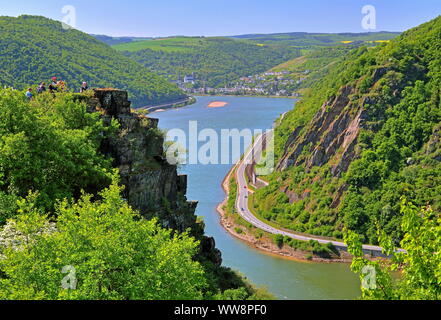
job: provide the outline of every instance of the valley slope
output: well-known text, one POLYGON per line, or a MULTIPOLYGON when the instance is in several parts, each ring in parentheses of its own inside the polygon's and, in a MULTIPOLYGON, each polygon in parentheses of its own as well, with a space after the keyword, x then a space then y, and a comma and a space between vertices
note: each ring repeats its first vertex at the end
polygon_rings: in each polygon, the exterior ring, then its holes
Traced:
POLYGON ((300 55, 300 51, 294 48, 262 45, 246 41, 219 37, 208 38, 202 37, 176 37, 143 41, 137 41, 115 45, 114 48, 122 52, 127 56, 156 72, 173 80, 183 79, 185 75, 195 74, 201 85, 205 85, 209 87, 225 86, 230 82, 242 77, 262 72, 276 65, 300 55))
POLYGON ((282 121, 275 131, 276 141, 275 153, 278 163, 277 170, 267 178, 271 185, 256 191, 254 209, 261 218, 294 231, 341 239, 346 227, 362 235, 366 243, 378 244, 377 227, 381 228, 398 241, 402 238, 400 208, 401 198, 405 197, 419 206, 430 205, 436 213, 441 210, 441 180, 440 134, 441 104, 440 100, 441 70, 440 40, 441 36, 441 17, 406 32, 395 40, 377 47, 363 47, 353 50, 338 63, 331 67, 327 76, 317 82, 310 91, 282 121))
POLYGON ((344 45, 349 46, 357 46, 361 44, 374 44, 392 39, 398 35, 398 33, 380 32, 376 33, 314 34, 302 33, 258 35, 249 35, 229 37, 181 37, 157 38, 145 40, 134 38, 116 38, 96 36, 100 40, 112 45, 117 50, 154 71, 174 81, 183 80, 186 75, 194 74, 197 82, 192 86, 215 88, 231 86, 240 78, 259 74, 287 61, 310 53, 318 49, 344 45))
POLYGON ((42 81, 48 82, 54 75, 66 81, 70 89, 79 89, 83 81, 87 81, 91 87, 114 87, 128 90, 131 99, 136 107, 183 99, 186 95, 175 85, 114 50, 105 44, 86 34, 73 29, 64 29, 60 22, 37 16, 21 16, 17 18, 9 17, 0 17, 0 86, 11 86, 22 89, 32 84, 37 84, 42 81))

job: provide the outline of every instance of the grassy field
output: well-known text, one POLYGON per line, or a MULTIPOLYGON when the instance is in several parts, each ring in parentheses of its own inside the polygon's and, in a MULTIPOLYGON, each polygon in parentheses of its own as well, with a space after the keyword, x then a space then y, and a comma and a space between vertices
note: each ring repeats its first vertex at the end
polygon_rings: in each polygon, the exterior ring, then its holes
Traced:
POLYGON ((126 51, 133 52, 146 49, 149 49, 157 51, 172 52, 187 52, 192 50, 195 48, 199 48, 204 46, 206 41, 204 37, 173 37, 171 38, 161 38, 143 41, 137 41, 126 43, 114 45, 113 48, 119 51, 126 51))
POLYGON ((270 70, 276 72, 285 71, 289 71, 293 73, 302 73, 308 70, 311 72, 316 71, 320 69, 325 67, 339 58, 343 56, 351 50, 355 48, 355 46, 341 45, 343 46, 324 47, 311 51, 304 55, 300 57, 290 60, 275 67, 270 70))
POLYGON ((267 47, 267 45, 246 40, 221 37, 170 37, 166 38, 159 38, 116 44, 111 47, 119 51, 123 51, 134 52, 146 49, 150 49, 156 51, 171 52, 169 53, 178 52, 189 52, 209 46, 213 41, 235 41, 238 43, 242 43, 252 45, 259 47, 267 47))

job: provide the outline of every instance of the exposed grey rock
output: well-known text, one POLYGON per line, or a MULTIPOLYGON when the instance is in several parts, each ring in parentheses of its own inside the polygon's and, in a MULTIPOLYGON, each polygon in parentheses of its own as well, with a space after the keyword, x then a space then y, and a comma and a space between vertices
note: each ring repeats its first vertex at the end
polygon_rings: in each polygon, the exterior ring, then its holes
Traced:
POLYGON ((204 236, 201 242, 201 252, 204 253, 210 253, 209 257, 211 261, 213 261, 217 266, 221 266, 222 262, 222 255, 220 251, 216 247, 215 239, 212 237, 208 237, 204 236))
POLYGON ((354 130, 352 124, 355 116, 353 112, 349 96, 353 91, 352 87, 347 86, 342 88, 339 95, 324 103, 311 122, 306 128, 305 133, 299 137, 298 133, 304 128, 296 128, 288 141, 286 148, 287 150, 278 165, 278 170, 285 170, 291 166, 304 164, 307 170, 314 166, 321 166, 330 160, 344 144, 349 145, 351 141, 346 137, 357 138, 358 130, 355 135, 347 130, 354 130), (304 157, 300 157, 304 152, 305 146, 312 146, 311 155, 305 159, 304 157))
POLYGON ((117 136, 105 139, 101 147, 102 152, 112 157, 115 161, 114 166, 120 169, 121 183, 125 186, 124 197, 131 206, 147 218, 158 218, 162 226, 181 232, 190 229, 192 235, 202 242, 202 250, 203 254, 212 258, 214 263, 222 262, 220 252, 215 247, 213 242, 204 246, 203 225, 197 222, 195 211, 198 203, 194 201, 187 201, 186 195, 187 189, 187 176, 178 174, 177 167, 168 163, 164 157, 164 137, 158 128, 159 120, 132 113, 128 99, 127 92, 114 89, 97 89, 88 109, 93 112, 101 112, 104 122, 109 124, 112 119, 117 119, 121 127, 117 136))
POLYGON ((21 246, 30 242, 34 241, 34 239, 40 236, 45 234, 49 234, 57 232, 55 224, 51 223, 47 223, 38 231, 34 235, 26 236, 21 232, 17 229, 16 221, 10 221, 4 226, 0 229, 0 260, 2 256, 2 251, 7 248, 10 248, 14 250, 20 250, 21 246))
POLYGON ((390 69, 391 68, 385 67, 380 67, 375 70, 372 77, 374 83, 378 82, 390 69))
POLYGON ((431 156, 434 160, 441 161, 441 124, 435 128, 433 133, 425 149, 425 151, 426 155, 431 156))

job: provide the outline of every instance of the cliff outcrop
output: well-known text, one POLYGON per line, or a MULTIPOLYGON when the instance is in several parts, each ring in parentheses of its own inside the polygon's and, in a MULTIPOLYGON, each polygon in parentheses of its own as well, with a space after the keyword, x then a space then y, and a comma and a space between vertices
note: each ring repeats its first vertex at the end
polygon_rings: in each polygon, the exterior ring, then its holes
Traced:
POLYGON ((348 169, 350 162, 356 155, 355 145, 356 145, 359 132, 366 118, 366 112, 362 106, 354 106, 350 99, 350 95, 354 93, 354 88, 347 86, 342 88, 337 96, 323 104, 306 129, 304 135, 299 135, 303 127, 296 128, 288 139, 285 148, 285 153, 278 165, 278 170, 285 170, 292 166, 304 165, 306 170, 308 170, 315 166, 321 166, 333 159, 332 172, 333 176, 339 176, 348 169))
POLYGON ((163 148, 164 136, 158 128, 158 120, 134 113, 130 108, 131 104, 128 98, 127 92, 115 89, 96 89, 94 96, 91 100, 88 107, 90 112, 100 112, 105 123, 109 124, 113 119, 118 121, 120 128, 116 135, 105 139, 101 147, 103 153, 110 156, 114 159, 114 166, 120 169, 121 183, 125 186, 124 195, 130 205, 147 218, 157 218, 163 226, 181 232, 189 230, 194 237, 201 241, 201 254, 219 266, 222 261, 220 251, 216 249, 214 239, 205 237, 203 223, 198 222, 195 213, 197 202, 187 200, 186 196, 187 188, 187 177, 178 174, 177 167, 168 163, 165 158, 163 148))

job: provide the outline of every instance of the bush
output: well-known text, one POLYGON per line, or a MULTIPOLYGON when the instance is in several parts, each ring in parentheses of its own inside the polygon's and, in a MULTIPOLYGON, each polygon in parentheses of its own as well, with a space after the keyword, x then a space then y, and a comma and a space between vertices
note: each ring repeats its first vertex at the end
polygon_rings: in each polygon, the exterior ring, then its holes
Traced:
POLYGON ((274 236, 274 240, 276 245, 280 248, 282 248, 284 244, 284 236, 279 234, 275 235, 274 236))
POLYGON ((109 127, 104 127, 98 113, 87 113, 85 104, 78 101, 74 94, 66 94, 58 95, 55 99, 50 93, 39 95, 32 102, 25 101, 23 92, 6 89, 0 92, 0 191, 7 192, 12 195, 25 197, 29 190, 38 191, 38 204, 48 209, 52 209, 57 199, 68 198, 78 198, 82 190, 95 194, 110 184, 111 180, 111 161, 98 152, 102 138, 116 130, 116 122, 109 127))
POLYGON ((76 204, 63 200, 56 208, 58 218, 55 232, 40 232, 48 223, 48 218, 35 208, 35 195, 20 202, 20 212, 15 221, 17 233, 26 238, 26 242, 19 242, 18 247, 9 246, 0 249, 3 254, 0 264, 0 269, 4 275, 0 280, 0 299, 36 300, 113 300, 162 300, 201 299, 206 285, 203 268, 192 259, 198 250, 198 244, 187 235, 172 235, 172 231, 163 229, 154 221, 147 221, 136 214, 120 196, 121 189, 115 183, 101 193, 102 201, 92 203, 90 195, 84 195, 76 204), (69 277, 61 270, 76 270, 69 277), (61 286, 68 277, 67 285, 73 290, 61 286))

